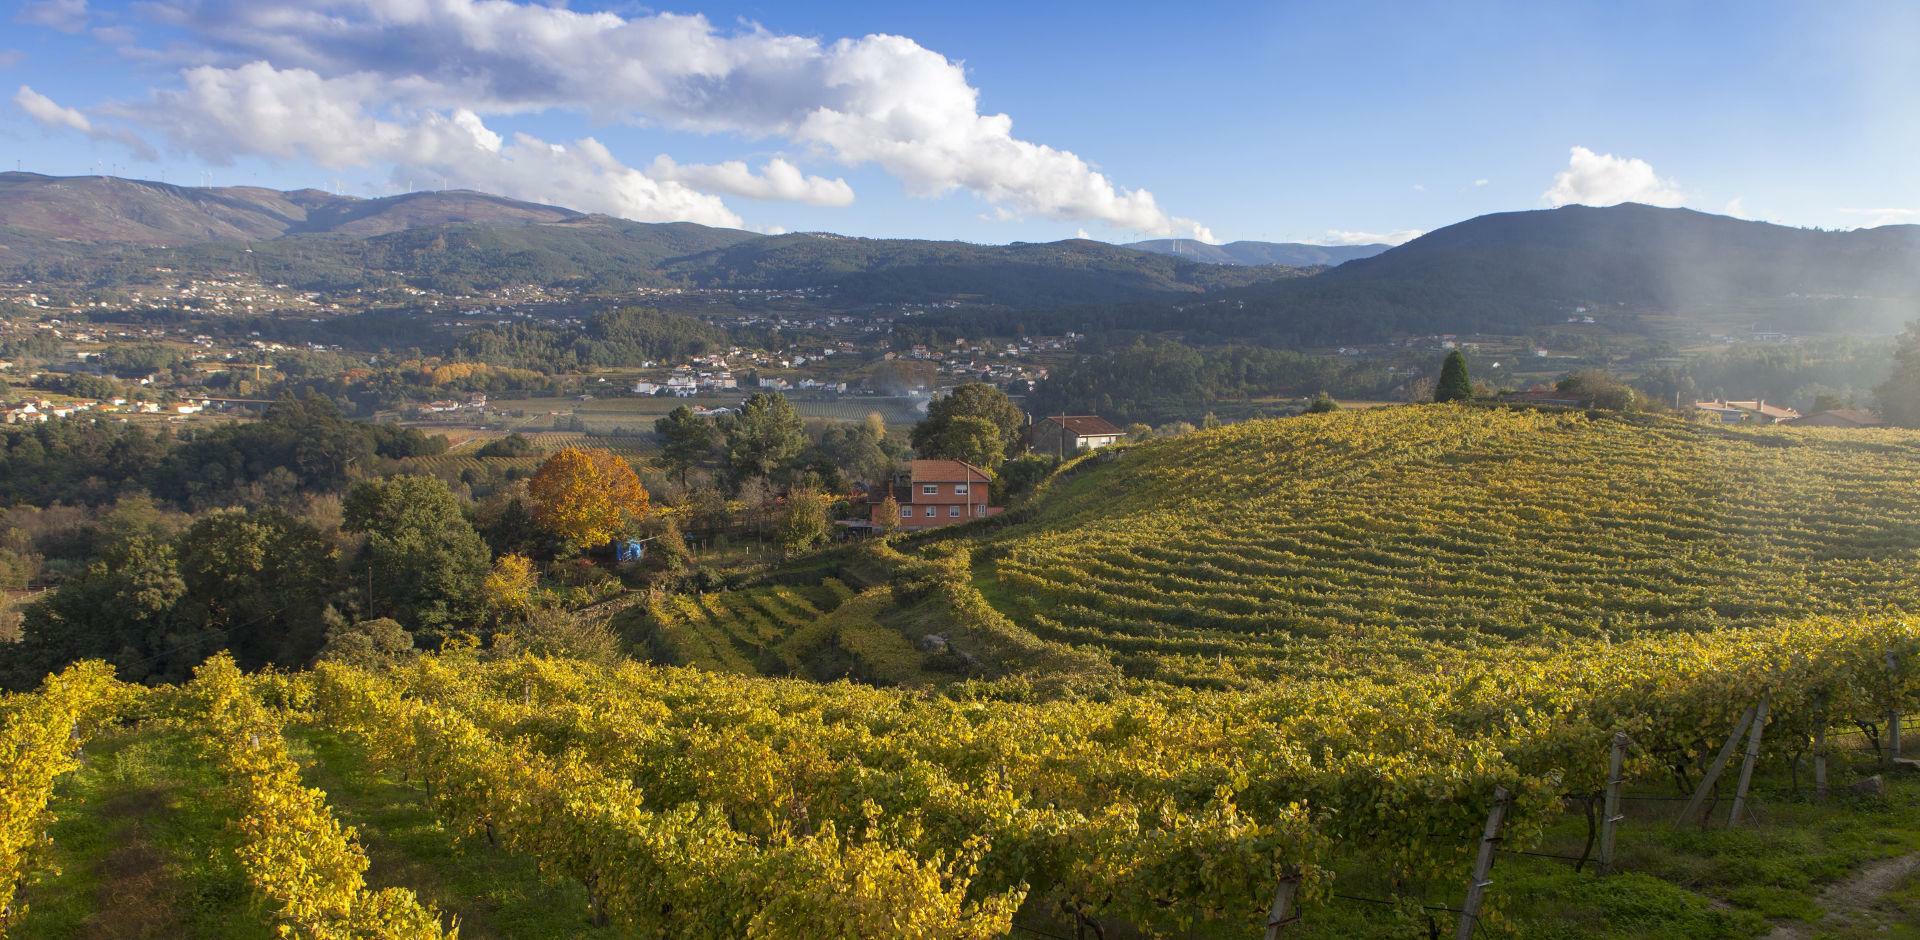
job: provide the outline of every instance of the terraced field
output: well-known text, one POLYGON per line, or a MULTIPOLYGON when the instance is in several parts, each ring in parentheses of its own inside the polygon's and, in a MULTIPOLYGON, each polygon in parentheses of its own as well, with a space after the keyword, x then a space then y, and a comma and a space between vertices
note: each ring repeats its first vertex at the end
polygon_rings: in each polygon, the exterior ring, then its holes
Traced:
POLYGON ((1032 519, 997 533, 976 554, 976 580, 992 601, 1041 637, 1101 650, 1136 674, 1176 680, 1244 680, 1300 670, 1341 671, 1381 652, 1433 657, 1513 640, 1552 644, 1568 637, 1621 637, 1646 631, 1699 631, 1814 615, 1920 608, 1920 436, 1902 432, 1739 430, 1660 419, 1594 419, 1584 415, 1423 406, 1251 423, 1105 454, 1056 482, 1032 519))
POLYGON ((787 643, 798 633, 818 623, 853 596, 852 590, 835 578, 818 585, 805 587, 774 586, 703 594, 666 595, 640 612, 646 619, 647 644, 656 657, 666 662, 744 674, 798 670, 799 664, 787 643))

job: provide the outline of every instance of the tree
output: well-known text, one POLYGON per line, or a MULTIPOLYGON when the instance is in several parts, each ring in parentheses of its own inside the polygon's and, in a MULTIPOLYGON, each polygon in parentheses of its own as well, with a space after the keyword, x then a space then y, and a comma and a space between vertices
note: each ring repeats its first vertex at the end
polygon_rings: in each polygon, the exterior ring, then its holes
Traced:
POLYGON ((663 443, 660 463, 684 485, 691 470, 705 462, 711 455, 718 441, 718 433, 714 425, 705 418, 695 415, 688 406, 681 405, 664 417, 657 420, 654 426, 663 443))
POLYGON ((528 496, 534 518, 543 529, 578 548, 604 545, 626 529, 631 521, 645 515, 649 504, 648 494, 628 462, 605 449, 564 448, 544 462, 528 482, 528 496))
POLYGON ((229 511, 212 513, 196 521, 177 541, 178 566, 186 589, 176 614, 182 624, 220 636, 241 667, 254 670, 271 664, 296 669, 310 663, 325 641, 326 624, 322 616, 338 584, 338 560, 334 549, 316 528, 274 508, 247 512, 229 511))
POLYGON ((535 455, 539 450, 533 441, 520 433, 514 432, 505 437, 485 444, 477 451, 475 456, 480 458, 501 457, 521 457, 535 455))
POLYGON ((941 442, 968 441, 975 435, 971 431, 957 436, 950 435, 951 424, 963 418, 981 419, 992 425, 999 439, 999 453, 1003 455, 1014 452, 1020 440, 1025 414, 1006 394, 994 386, 983 383, 967 383, 957 387, 948 394, 931 402, 925 419, 914 426, 911 435, 912 446, 919 455, 967 459, 956 454, 942 452, 941 442))
POLYGON ((830 536, 830 524, 827 516, 825 499, 817 492, 810 490, 794 490, 788 495, 786 509, 778 529, 778 538, 786 555, 791 558, 827 541, 830 536))
POLYGON ((1464 353, 1457 349, 1450 352, 1444 361, 1440 375, 1434 390, 1433 402, 1455 402, 1472 400, 1473 390, 1464 353))
POLYGON ((977 416, 965 415, 950 418, 942 423, 938 433, 924 436, 916 433, 916 449, 922 456, 960 460, 981 468, 990 470, 999 466, 1004 459, 1003 438, 997 426, 989 419, 977 416))
POLYGON ((444 483, 431 476, 407 475, 358 482, 349 489, 344 505, 343 529, 367 535, 348 590, 359 593, 368 615, 391 616, 413 629, 438 638, 472 620, 480 604, 480 586, 490 567, 486 545, 462 513, 458 501, 444 483))
POLYGON ((1059 460, 1051 454, 1031 453, 1003 462, 994 483, 995 497, 1002 502, 1015 496, 1030 491, 1049 475, 1059 464, 1059 460))
POLYGON ((779 393, 757 393, 744 403, 739 414, 725 416, 721 429, 725 436, 726 459, 737 483, 757 477, 771 477, 784 472, 807 446, 804 424, 787 398, 779 393))
POLYGON ((1305 413, 1314 414, 1327 413, 1339 410, 1342 406, 1324 391, 1316 395, 1309 403, 1305 409, 1305 413))
POLYGON ((1893 355, 1893 367, 1887 378, 1873 389, 1877 400, 1877 409, 1883 419, 1890 424, 1902 427, 1920 427, 1920 320, 1909 324, 1898 340, 1893 355))
POLYGON ((323 661, 334 662, 366 669, 374 669, 412 657, 415 651, 414 638, 400 623, 389 618, 379 618, 349 623, 329 608, 330 622, 326 635, 326 640, 318 658, 323 661))
POLYGON ((535 591, 538 585, 538 575, 529 559, 524 555, 508 554, 497 558, 482 584, 482 593, 485 606, 490 614, 500 622, 524 619, 533 607, 535 591))
POLYGON ((1639 397, 1635 390, 1603 370, 1595 369, 1584 369, 1571 373, 1556 383, 1556 390, 1586 402, 1593 407, 1612 410, 1627 411, 1637 408, 1639 397))
POLYGON ((219 648, 221 636, 207 631, 177 629, 172 612, 187 588, 179 575, 175 550, 166 542, 147 534, 127 536, 109 546, 99 559, 47 597, 26 607, 22 619, 22 642, 8 653, 12 672, 6 677, 9 688, 22 689, 38 683, 44 676, 82 658, 104 658, 118 665, 122 679, 169 681, 184 679, 195 665, 219 648))
POLYGON ((889 534, 898 530, 901 524, 901 513, 900 504, 890 491, 880 504, 878 520, 875 524, 883 534, 889 534))

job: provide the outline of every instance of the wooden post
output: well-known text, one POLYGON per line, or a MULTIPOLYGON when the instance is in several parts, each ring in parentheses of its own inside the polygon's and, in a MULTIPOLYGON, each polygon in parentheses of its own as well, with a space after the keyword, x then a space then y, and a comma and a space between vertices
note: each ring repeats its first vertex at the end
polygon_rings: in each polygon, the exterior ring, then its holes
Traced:
POLYGON ((1286 926, 1297 921, 1300 917, 1292 910, 1299 882, 1299 876, 1295 874, 1281 879, 1272 902, 1268 916, 1264 940, 1277 940, 1286 926))
POLYGON ((1757 707, 1750 706, 1739 719, 1693 795, 1685 806, 1680 817, 1682 822, 1696 818, 1708 794, 1717 783, 1739 742, 1741 736, 1753 719, 1757 707))
POLYGON ((1604 812, 1600 837, 1598 870, 1601 875, 1612 874, 1617 823, 1623 819, 1620 809, 1620 805, 1627 737, 1624 732, 1616 732, 1613 736, 1605 791, 1604 812))
POLYGON ((1823 692, 1817 698, 1815 711, 1813 735, 1813 770, 1816 801, 1824 801, 1828 795, 1826 740, 1826 698, 1823 692))
POLYGON ((1501 785, 1494 791, 1494 801, 1489 813, 1465 900, 1462 905, 1456 932, 1456 940, 1470 940, 1478 919, 1486 888, 1492 883, 1489 877, 1510 797, 1509 791, 1501 785))
POLYGON ((1728 822, 1730 829, 1739 825, 1761 744, 1769 706, 1768 698, 1764 693, 1752 723, 1747 746, 1728 822))
MULTIPOLYGON (((1900 710, 1897 703, 1887 711, 1887 743, 1885 752, 1884 763, 1887 767, 1892 767, 1901 754, 1900 727, 1900 710)), ((1890 684, 1897 681, 1895 674, 1898 667, 1897 657, 1890 649, 1884 656, 1890 684)))

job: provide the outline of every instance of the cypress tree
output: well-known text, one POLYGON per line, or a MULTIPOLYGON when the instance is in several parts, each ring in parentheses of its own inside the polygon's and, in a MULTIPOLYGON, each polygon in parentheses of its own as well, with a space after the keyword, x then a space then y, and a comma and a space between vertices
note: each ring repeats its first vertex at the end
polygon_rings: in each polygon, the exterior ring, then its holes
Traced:
POLYGON ((1461 351, 1453 350, 1445 359, 1434 393, 1434 402, 1466 401, 1473 397, 1473 393, 1465 357, 1461 351))

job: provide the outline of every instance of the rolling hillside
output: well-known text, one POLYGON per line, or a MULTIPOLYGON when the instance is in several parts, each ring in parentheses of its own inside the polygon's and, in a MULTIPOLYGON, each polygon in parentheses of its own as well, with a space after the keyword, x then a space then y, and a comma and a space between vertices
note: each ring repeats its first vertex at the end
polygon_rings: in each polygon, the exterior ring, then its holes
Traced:
POLYGON ((984 525, 907 540, 905 554, 870 544, 833 569, 853 585, 893 584, 896 604, 866 609, 862 630, 888 629, 917 644, 937 634, 932 653, 853 663, 857 675, 915 685, 967 675, 1044 674, 1097 675, 1108 662, 1135 676, 1185 685, 1242 685, 1286 676, 1369 675, 1399 660, 1447 662, 1491 648, 1525 655, 1569 643, 1757 626, 1805 617, 1920 610, 1920 581, 1911 571, 1920 549, 1920 434, 1887 431, 1735 430, 1657 418, 1418 406, 1251 422, 1092 455, 1062 472, 1029 504, 984 525))
POLYGON ((1920 303, 1920 226, 1909 225, 1847 231, 1800 229, 1685 210, 1626 204, 1604 208, 1580 206, 1482 216, 1437 230, 1370 258, 1339 266, 1310 279, 1264 285, 1228 295, 1246 307, 1225 315, 1217 327, 1309 342, 1369 341, 1403 333, 1472 332, 1516 333, 1562 322, 1580 306, 1610 316, 1650 313, 1688 318, 1727 317, 1740 327, 1797 331, 1895 332, 1920 303))

